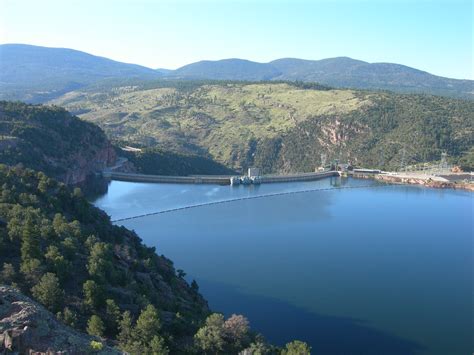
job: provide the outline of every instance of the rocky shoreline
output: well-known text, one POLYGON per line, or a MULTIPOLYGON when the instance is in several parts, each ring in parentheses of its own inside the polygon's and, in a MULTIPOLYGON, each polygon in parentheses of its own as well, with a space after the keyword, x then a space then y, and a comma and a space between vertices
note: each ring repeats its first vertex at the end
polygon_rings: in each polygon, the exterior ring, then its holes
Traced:
POLYGON ((462 180, 455 180, 451 181, 442 177, 430 176, 403 175, 383 174, 374 175, 374 179, 380 181, 398 184, 408 184, 421 185, 425 187, 447 189, 446 188, 456 189, 460 189, 474 192, 474 183, 467 182, 462 180))

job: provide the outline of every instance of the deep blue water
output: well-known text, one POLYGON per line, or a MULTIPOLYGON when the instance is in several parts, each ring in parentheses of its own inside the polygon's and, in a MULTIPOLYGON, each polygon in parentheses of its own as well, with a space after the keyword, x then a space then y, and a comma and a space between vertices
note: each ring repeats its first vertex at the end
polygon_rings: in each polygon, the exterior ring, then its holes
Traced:
POLYGON ((313 189, 336 188, 328 191, 316 191, 231 202, 145 217, 122 222, 127 227, 136 231, 147 245, 157 246, 157 251, 173 260, 176 267, 187 271, 189 279, 195 278, 212 309, 226 314, 241 313, 248 317, 253 328, 275 343, 282 344, 292 339, 304 340, 311 344, 315 354, 472 354, 473 285, 473 194, 461 191, 428 189, 416 186, 378 185, 371 181, 328 179, 314 182, 279 184, 265 184, 258 187, 239 187, 204 185, 183 185, 112 182, 106 195, 96 201, 96 205, 105 210, 115 219, 211 201, 217 201, 249 196, 313 189), (337 189, 341 187, 368 186, 354 189, 337 189))

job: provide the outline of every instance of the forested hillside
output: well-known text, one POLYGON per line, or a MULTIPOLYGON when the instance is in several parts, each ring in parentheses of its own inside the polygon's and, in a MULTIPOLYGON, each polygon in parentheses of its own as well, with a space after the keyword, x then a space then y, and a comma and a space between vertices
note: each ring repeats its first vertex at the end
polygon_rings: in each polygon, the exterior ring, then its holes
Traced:
POLYGON ((456 162, 473 147, 474 102, 426 95, 407 95, 366 91, 340 90, 302 84, 277 83, 197 82, 186 81, 140 85, 105 87, 69 93, 53 102, 102 127, 109 137, 147 146, 184 153, 208 156, 236 171, 253 165, 262 167, 264 172, 281 172, 312 171, 321 164, 321 154, 325 154, 328 159, 349 160, 359 165, 387 169, 397 169, 402 164, 437 161, 444 150, 456 162))
MULTIPOLYGON (((79 353, 92 353, 104 348, 105 342, 133 354, 236 354, 247 347, 262 354, 279 354, 281 350, 266 343, 262 337, 252 332, 245 317, 235 314, 226 320, 221 314, 211 314, 206 302, 199 293, 195 280, 190 285, 184 280, 185 272, 174 268, 172 262, 164 256, 158 256, 155 249, 144 246, 134 232, 111 224, 108 216, 85 200, 78 188, 73 191, 40 172, 0 165, 0 261, 0 284, 12 285, 42 304, 63 323, 95 337, 85 349, 83 336, 75 335, 79 353)), ((44 323, 42 330, 33 329, 20 345, 13 345, 25 347, 27 341, 34 343, 36 351, 57 350, 71 350, 73 339, 47 339, 45 330, 58 335, 58 326, 49 321, 48 329, 44 323)), ((287 348, 308 355, 309 349, 306 344, 296 341, 288 344, 287 348)), ((2 287, 0 291, 0 303, 11 302, 12 292, 2 287)), ((1 327, 5 331, 10 331, 11 319, 1 327)), ((62 336, 67 336, 68 330, 64 329, 62 336)), ((20 316, 15 322, 23 321, 20 316)), ((284 348, 281 354, 288 354, 284 348)), ((24 296, 16 296, 24 301, 24 296)))
POLYGON ((474 165, 467 163, 469 151, 474 145, 474 104, 428 96, 390 95, 384 94, 372 98, 372 104, 362 109, 341 115, 334 114, 308 118, 282 136, 264 140, 257 143, 251 164, 263 167, 264 171, 304 171, 321 163, 320 153, 364 167, 392 170, 399 170, 402 166, 439 161, 442 152, 447 152, 451 162, 455 164, 461 164, 465 169, 472 170, 474 165))
POLYGON ((116 158, 115 152, 102 130, 95 125, 81 120, 75 117, 62 108, 28 105, 18 102, 12 102, 0 101, 0 163, 11 165, 22 164, 27 167, 43 172, 68 184, 82 183, 92 173, 114 163, 116 158))
MULTIPOLYGON (((112 225, 107 215, 93 206, 82 197, 79 189, 72 191, 40 172, 4 166, 0 166, 0 182, 2 189, 0 200, 0 239, 2 267, 2 282, 15 285, 44 305, 66 323, 84 331, 88 328, 90 333, 115 338, 121 330, 118 323, 125 318, 136 319, 149 304, 160 313, 162 330, 157 336, 173 349, 187 335, 193 335, 209 311, 206 303, 198 293, 197 285, 190 287, 175 269, 171 261, 156 254, 155 249, 145 247, 136 234, 124 228, 112 225)), ((150 338, 142 339, 144 347, 149 346, 150 338)))
POLYGON ((229 175, 237 173, 223 165, 218 163, 207 157, 197 155, 183 154, 164 150, 157 148, 149 148, 145 147, 138 151, 122 151, 121 155, 127 158, 134 166, 139 173, 161 175, 176 175, 180 176, 193 175, 229 175))

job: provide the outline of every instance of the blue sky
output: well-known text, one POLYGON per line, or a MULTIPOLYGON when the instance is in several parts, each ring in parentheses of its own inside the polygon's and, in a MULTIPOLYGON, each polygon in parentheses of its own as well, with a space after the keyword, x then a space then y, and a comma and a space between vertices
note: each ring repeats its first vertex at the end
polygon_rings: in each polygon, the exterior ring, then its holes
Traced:
POLYGON ((438 75, 457 78, 474 79, 473 66, 473 8, 471 0, 320 0, 307 1, 297 0, 219 0, 164 0, 0 0, 0 43, 24 43, 55 47, 64 47, 76 49, 122 61, 153 67, 175 68, 196 61, 205 59, 242 58, 263 62, 283 57, 311 59, 346 56, 371 62, 393 62, 408 65, 438 75))

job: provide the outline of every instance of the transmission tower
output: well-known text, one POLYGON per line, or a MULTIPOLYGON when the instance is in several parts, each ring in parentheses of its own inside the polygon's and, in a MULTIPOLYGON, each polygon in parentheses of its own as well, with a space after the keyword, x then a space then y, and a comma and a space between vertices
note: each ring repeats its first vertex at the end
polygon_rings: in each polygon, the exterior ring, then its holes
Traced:
POLYGON ((402 154, 401 158, 400 167, 400 171, 406 171, 406 150, 405 146, 402 147, 401 156, 402 154))
POLYGON ((383 149, 381 150, 380 151, 379 156, 378 167, 376 168, 381 169, 384 167, 385 161, 385 153, 383 149))
POLYGON ((439 173, 443 173, 441 172, 448 170, 447 155, 446 151, 441 153, 441 158, 439 166, 439 173))
POLYGON ((321 167, 324 168, 326 167, 327 155, 328 154, 322 153, 321 154, 321 167))

